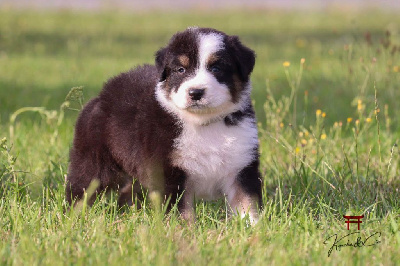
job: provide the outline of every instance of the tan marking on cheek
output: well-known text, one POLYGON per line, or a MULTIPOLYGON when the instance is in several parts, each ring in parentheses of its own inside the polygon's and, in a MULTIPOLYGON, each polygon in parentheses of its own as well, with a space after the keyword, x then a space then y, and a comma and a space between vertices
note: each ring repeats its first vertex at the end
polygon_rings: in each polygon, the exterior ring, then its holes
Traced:
POLYGON ((182 55, 178 56, 178 58, 179 62, 183 65, 181 66, 188 67, 190 62, 189 58, 185 55, 182 55))
POLYGON ((236 74, 232 76, 234 77, 233 78, 235 90, 239 91, 240 90, 243 88, 243 83, 236 74))
POLYGON ((237 102, 241 91, 243 90, 244 85, 243 83, 235 73, 233 76, 233 84, 234 88, 233 95, 233 101, 236 102, 237 102))

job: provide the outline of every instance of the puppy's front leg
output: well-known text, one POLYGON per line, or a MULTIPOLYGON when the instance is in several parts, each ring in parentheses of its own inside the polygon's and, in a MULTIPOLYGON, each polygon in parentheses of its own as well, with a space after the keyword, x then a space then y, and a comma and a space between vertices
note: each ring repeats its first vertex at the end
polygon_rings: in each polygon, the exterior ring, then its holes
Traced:
POLYGON ((257 224, 258 220, 258 215, 259 203, 258 196, 247 193, 243 189, 240 185, 234 184, 231 189, 227 196, 229 207, 228 209, 233 213, 239 215, 243 218, 247 215, 249 215, 251 225, 257 224))
POLYGON ((165 181, 165 188, 166 198, 170 198, 168 210, 170 210, 175 203, 177 203, 178 210, 182 218, 191 223, 195 221, 194 204, 194 196, 192 188, 192 184, 188 183, 186 172, 181 169, 177 167, 166 167, 164 171, 166 174, 165 181))
POLYGON ((258 211, 261 207, 262 199, 261 190, 262 192, 262 183, 258 169, 259 163, 257 159, 254 162, 242 170, 238 175, 236 179, 232 185, 228 189, 225 193, 227 197, 230 208, 232 212, 239 215, 243 218, 248 214, 250 219, 251 224, 256 224, 258 220, 258 211))

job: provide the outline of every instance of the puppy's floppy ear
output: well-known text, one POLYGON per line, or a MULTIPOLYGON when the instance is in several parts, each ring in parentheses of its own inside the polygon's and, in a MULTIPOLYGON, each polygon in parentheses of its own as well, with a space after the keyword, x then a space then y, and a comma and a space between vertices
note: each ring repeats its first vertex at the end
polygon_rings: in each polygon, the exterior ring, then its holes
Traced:
POLYGON ((229 46, 233 49, 233 53, 236 63, 238 67, 239 73, 241 75, 241 79, 246 82, 249 80, 249 76, 251 73, 254 67, 255 61, 255 52, 242 44, 237 36, 228 36, 227 42, 229 46))
POLYGON ((160 76, 160 82, 165 80, 166 78, 166 71, 165 66, 166 68, 166 63, 165 61, 167 52, 167 48, 162 48, 156 52, 155 58, 155 62, 157 70, 160 76))

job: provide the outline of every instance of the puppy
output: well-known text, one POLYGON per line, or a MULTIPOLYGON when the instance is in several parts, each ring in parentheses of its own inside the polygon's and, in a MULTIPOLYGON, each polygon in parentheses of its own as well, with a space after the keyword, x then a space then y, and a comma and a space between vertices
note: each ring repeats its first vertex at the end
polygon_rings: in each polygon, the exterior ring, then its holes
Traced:
POLYGON ((261 190, 262 183, 259 168, 258 140, 256 121, 250 97, 251 86, 249 77, 255 64, 255 55, 253 51, 242 44, 236 36, 229 36, 222 32, 213 29, 193 27, 174 35, 166 47, 156 52, 155 65, 145 65, 121 74, 109 80, 105 85, 99 96, 87 103, 77 120, 73 145, 70 154, 70 165, 66 183, 66 200, 70 203, 83 197, 85 191, 93 180, 99 180, 98 192, 109 189, 117 189, 119 193, 119 204, 132 204, 134 196, 141 191, 141 187, 158 192, 170 199, 169 204, 177 203, 178 208, 183 217, 188 220, 194 220, 194 199, 214 200, 225 196, 231 210, 242 216, 249 215, 252 222, 257 221, 258 209, 261 205, 261 190))

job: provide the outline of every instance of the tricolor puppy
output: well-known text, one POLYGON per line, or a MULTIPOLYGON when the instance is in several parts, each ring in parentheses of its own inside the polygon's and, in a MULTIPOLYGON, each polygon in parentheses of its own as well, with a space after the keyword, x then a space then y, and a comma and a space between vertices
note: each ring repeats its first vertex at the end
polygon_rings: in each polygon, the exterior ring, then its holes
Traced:
POLYGON ((243 45, 236 36, 229 36, 217 30, 206 28, 189 28, 174 35, 167 46, 156 53, 155 66, 145 65, 119 75, 109 80, 98 97, 91 100, 83 109, 77 122, 73 146, 70 153, 70 165, 66 186, 66 199, 70 203, 81 198, 93 179, 97 179, 100 184, 98 191, 109 189, 118 189, 120 195, 119 204, 131 204, 135 195, 141 191, 140 187, 158 191, 173 204, 179 199, 178 208, 184 219, 194 220, 193 204, 195 199, 211 200, 226 197, 229 207, 233 212, 243 216, 248 213, 252 221, 256 221, 258 209, 261 204, 261 179, 259 171, 258 137, 255 116, 250 97, 251 86, 249 77, 255 64, 255 56, 253 51, 243 45))

